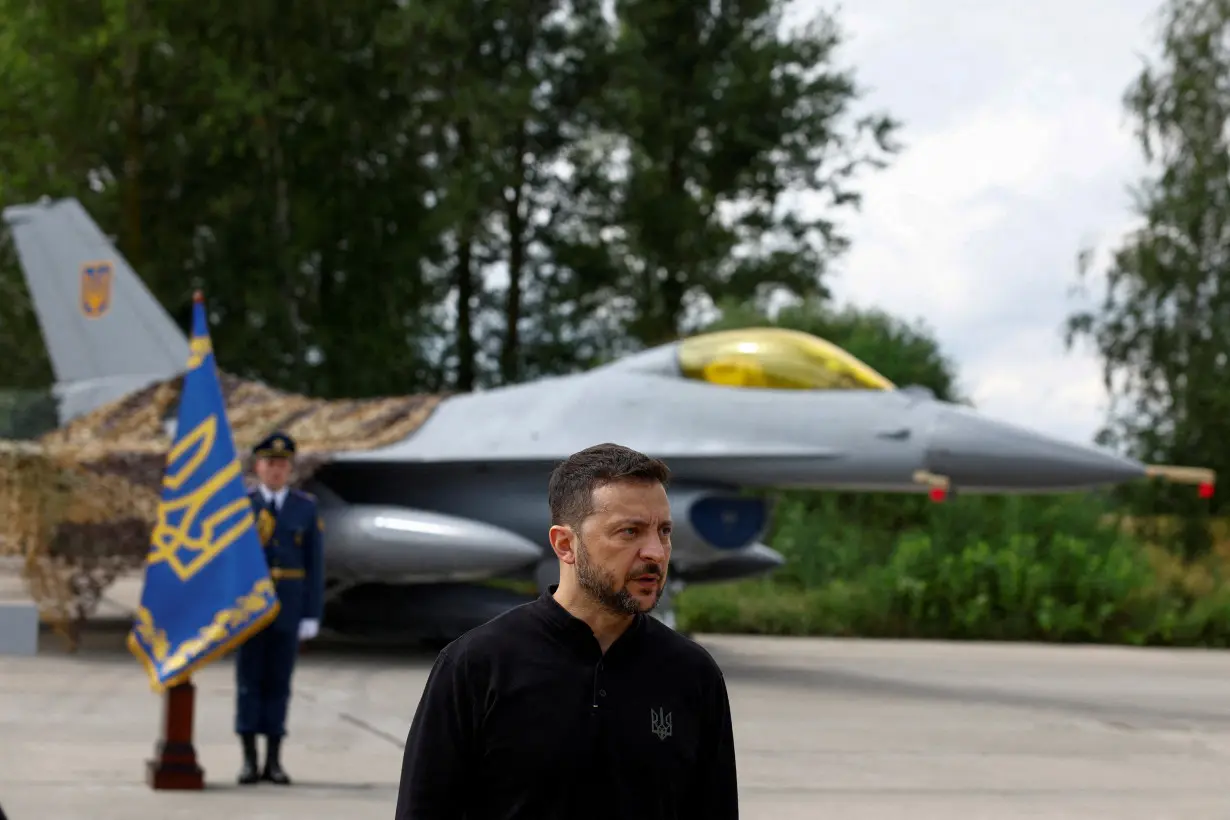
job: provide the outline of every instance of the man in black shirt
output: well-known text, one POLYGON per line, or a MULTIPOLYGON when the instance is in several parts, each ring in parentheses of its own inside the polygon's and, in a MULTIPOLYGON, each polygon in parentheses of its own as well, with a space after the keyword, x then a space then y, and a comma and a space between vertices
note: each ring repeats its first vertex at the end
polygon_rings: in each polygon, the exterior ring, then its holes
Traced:
POLYGON ((550 542, 560 562, 560 582, 540 598, 495 618, 445 647, 434 664, 408 734, 395 820, 735 820, 739 813, 732 722, 724 677, 705 649, 648 615, 662 596, 671 552, 671 521, 666 486, 670 473, 664 463, 615 444, 602 444, 576 453, 556 468, 549 483, 550 542))

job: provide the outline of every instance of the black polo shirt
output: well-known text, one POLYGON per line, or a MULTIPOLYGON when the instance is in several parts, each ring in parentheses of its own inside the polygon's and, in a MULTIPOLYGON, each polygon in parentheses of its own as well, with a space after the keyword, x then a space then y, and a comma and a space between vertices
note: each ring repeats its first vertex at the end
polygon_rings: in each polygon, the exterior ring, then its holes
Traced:
POLYGON ((648 615, 638 615, 627 631, 603 654, 591 630, 552 599, 553 587, 539 599, 503 614, 454 641, 438 655, 408 733, 395 820, 680 820, 726 820, 738 817, 736 768, 730 708, 722 672, 706 650, 648 615))

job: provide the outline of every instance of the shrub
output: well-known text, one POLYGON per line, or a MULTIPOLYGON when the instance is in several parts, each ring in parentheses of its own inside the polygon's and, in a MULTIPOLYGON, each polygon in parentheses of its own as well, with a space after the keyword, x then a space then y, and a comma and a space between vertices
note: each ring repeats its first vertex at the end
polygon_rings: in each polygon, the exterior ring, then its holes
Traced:
MULTIPOLYGON (((1144 544, 1096 498, 1081 495, 1057 498, 963 498, 934 508, 913 527, 898 533, 858 519, 840 498, 819 498, 810 504, 800 495, 782 501, 772 542, 788 561, 775 578, 686 589, 677 606, 682 627, 691 631, 789 635, 817 635, 1224 646, 1230 643, 1230 593, 1221 583, 1225 558, 1214 555, 1201 562, 1186 562, 1156 545, 1144 544)), ((867 498, 864 509, 885 505, 884 499, 867 498)), ((908 509, 896 521, 916 514, 908 509)))

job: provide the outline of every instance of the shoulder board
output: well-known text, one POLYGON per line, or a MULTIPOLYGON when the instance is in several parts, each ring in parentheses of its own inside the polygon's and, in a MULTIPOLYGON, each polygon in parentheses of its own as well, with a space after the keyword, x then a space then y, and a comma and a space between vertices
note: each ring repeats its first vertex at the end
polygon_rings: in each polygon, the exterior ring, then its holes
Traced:
POLYGON ((294 488, 289 491, 300 497, 313 502, 317 501, 316 496, 312 493, 294 488))

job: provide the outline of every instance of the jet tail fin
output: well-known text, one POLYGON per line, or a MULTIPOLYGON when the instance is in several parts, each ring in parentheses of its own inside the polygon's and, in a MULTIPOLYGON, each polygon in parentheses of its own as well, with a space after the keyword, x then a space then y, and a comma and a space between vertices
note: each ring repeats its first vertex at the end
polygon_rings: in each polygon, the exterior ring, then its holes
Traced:
POLYGON ((10 207, 2 211, 3 222, 9 227, 55 375, 61 424, 151 383, 176 376, 185 369, 189 353, 187 339, 175 322, 77 200, 72 198, 10 207))

